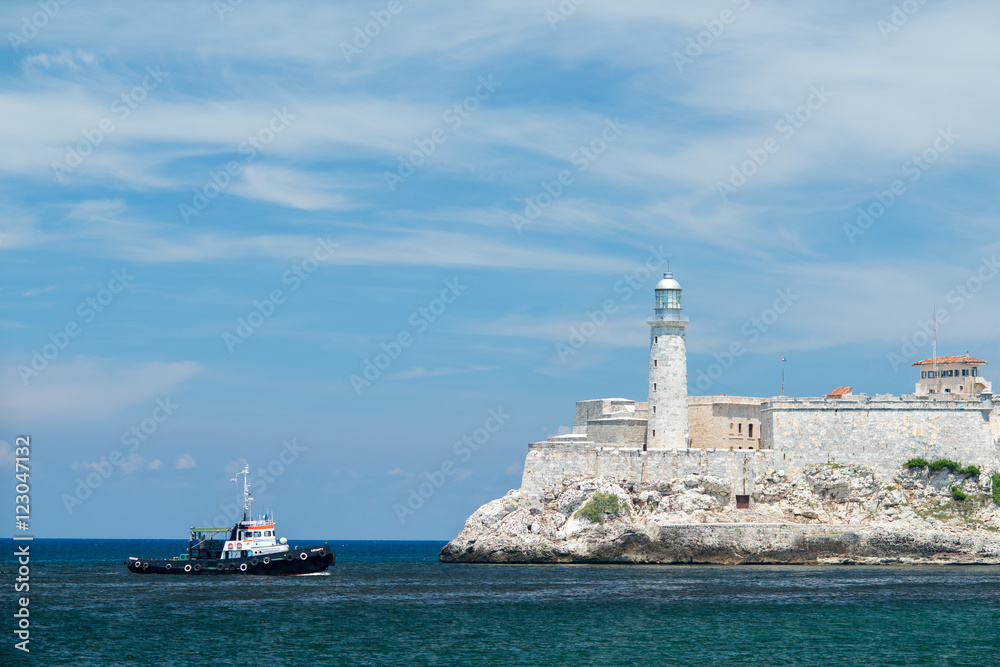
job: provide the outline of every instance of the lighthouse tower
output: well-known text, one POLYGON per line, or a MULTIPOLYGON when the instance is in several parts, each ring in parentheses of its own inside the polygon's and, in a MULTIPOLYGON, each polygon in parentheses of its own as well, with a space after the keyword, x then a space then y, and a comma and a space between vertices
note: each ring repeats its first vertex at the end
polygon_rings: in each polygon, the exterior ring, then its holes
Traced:
POLYGON ((688 414, 685 330, 689 319, 681 314, 681 286, 673 277, 673 273, 666 273, 655 287, 654 315, 648 320, 651 330, 649 381, 649 407, 645 450, 686 449, 688 445, 688 414))

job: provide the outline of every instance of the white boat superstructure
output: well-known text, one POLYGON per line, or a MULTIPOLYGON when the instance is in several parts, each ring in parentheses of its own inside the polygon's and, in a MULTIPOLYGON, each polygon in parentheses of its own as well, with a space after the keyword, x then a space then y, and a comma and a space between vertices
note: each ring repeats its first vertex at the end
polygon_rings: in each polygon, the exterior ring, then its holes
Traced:
POLYGON ((266 513, 258 520, 248 519, 251 515, 251 503, 253 499, 250 493, 249 480, 249 465, 236 476, 244 475, 244 484, 243 501, 244 519, 234 527, 229 540, 225 541, 222 551, 221 558, 225 559, 282 554, 289 550, 286 538, 277 539, 273 520, 266 513))

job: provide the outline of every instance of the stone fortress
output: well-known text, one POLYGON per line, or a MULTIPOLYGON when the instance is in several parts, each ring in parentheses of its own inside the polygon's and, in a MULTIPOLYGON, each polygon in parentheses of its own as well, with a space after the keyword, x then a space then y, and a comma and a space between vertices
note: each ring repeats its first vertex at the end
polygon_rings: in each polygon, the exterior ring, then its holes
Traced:
MULTIPOLYGON (((840 387, 825 396, 809 398, 771 397, 687 396, 686 318, 682 313, 680 285, 669 272, 656 286, 650 328, 649 393, 647 402, 613 398, 577 401, 572 432, 529 445, 520 489, 483 507, 469 519, 461 535, 444 549, 441 560, 675 562, 670 547, 648 556, 657 529, 689 523, 749 524, 786 528, 788 523, 876 523, 897 485, 921 487, 912 493, 925 500, 963 483, 971 492, 989 492, 990 473, 1000 472, 1000 403, 979 371, 986 361, 969 356, 939 357, 914 363, 921 375, 912 395, 854 395, 851 387, 840 387), (575 510, 600 487, 618 495, 630 519, 612 536, 607 525, 592 526, 575 518, 575 510), (903 465, 914 458, 952 460, 982 470, 975 480, 958 480, 947 470, 924 483, 903 465), (817 477, 843 475, 839 499, 816 486, 817 477), (802 503, 812 506, 830 500, 826 513, 788 506, 781 494, 799 495, 802 503), (849 491, 862 483, 869 494, 849 491), (625 547, 632 540, 647 547, 625 547), (602 541, 618 543, 610 551, 602 541)), ((914 519, 917 506, 900 494, 901 513, 914 519)), ((725 552, 740 551, 715 532, 710 540, 725 552)), ((742 562, 738 556, 726 557, 710 562, 742 562)), ((759 562, 782 562, 780 557, 759 562)))

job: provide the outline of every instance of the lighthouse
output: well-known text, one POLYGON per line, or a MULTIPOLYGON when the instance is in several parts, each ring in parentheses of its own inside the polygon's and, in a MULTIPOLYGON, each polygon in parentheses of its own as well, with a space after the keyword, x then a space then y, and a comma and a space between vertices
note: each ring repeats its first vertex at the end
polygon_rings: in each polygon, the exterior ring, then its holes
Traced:
POLYGON ((688 414, 685 330, 689 319, 681 313, 681 286, 673 277, 673 273, 666 273, 655 287, 654 315, 647 321, 651 328, 650 351, 648 417, 645 449, 654 450, 686 449, 688 445, 688 414))

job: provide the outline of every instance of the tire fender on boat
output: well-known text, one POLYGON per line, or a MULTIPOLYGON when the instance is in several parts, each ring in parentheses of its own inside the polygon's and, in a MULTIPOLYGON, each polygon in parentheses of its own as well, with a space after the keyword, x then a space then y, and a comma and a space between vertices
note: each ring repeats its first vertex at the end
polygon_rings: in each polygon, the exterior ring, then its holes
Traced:
POLYGON ((194 569, 195 572, 199 572, 202 569, 200 564, 195 564, 193 569, 194 569))
POLYGON ((248 565, 245 563, 241 563, 239 567, 241 572, 246 572, 248 568, 248 565))
POLYGON ((172 564, 168 563, 165 567, 166 570, 171 570, 172 568, 172 564))
POLYGON ((308 554, 305 552, 300 552, 299 557, 300 559, 304 561, 308 559, 308 554))
POLYGON ((190 564, 186 564, 184 567, 184 571, 187 572, 191 572, 192 568, 192 565, 190 564))
POLYGON ((289 561, 293 560, 293 556, 290 554, 286 553, 284 556, 284 559, 289 561))
POLYGON ((259 562, 257 558, 253 558, 251 561, 251 565, 255 566, 258 565, 258 561, 259 562))
POLYGON ((217 565, 217 570, 224 570, 226 565, 224 561, 220 560, 217 565))
POLYGON ((267 556, 266 555, 263 559, 263 562, 265 565, 270 563, 270 558, 267 556))

